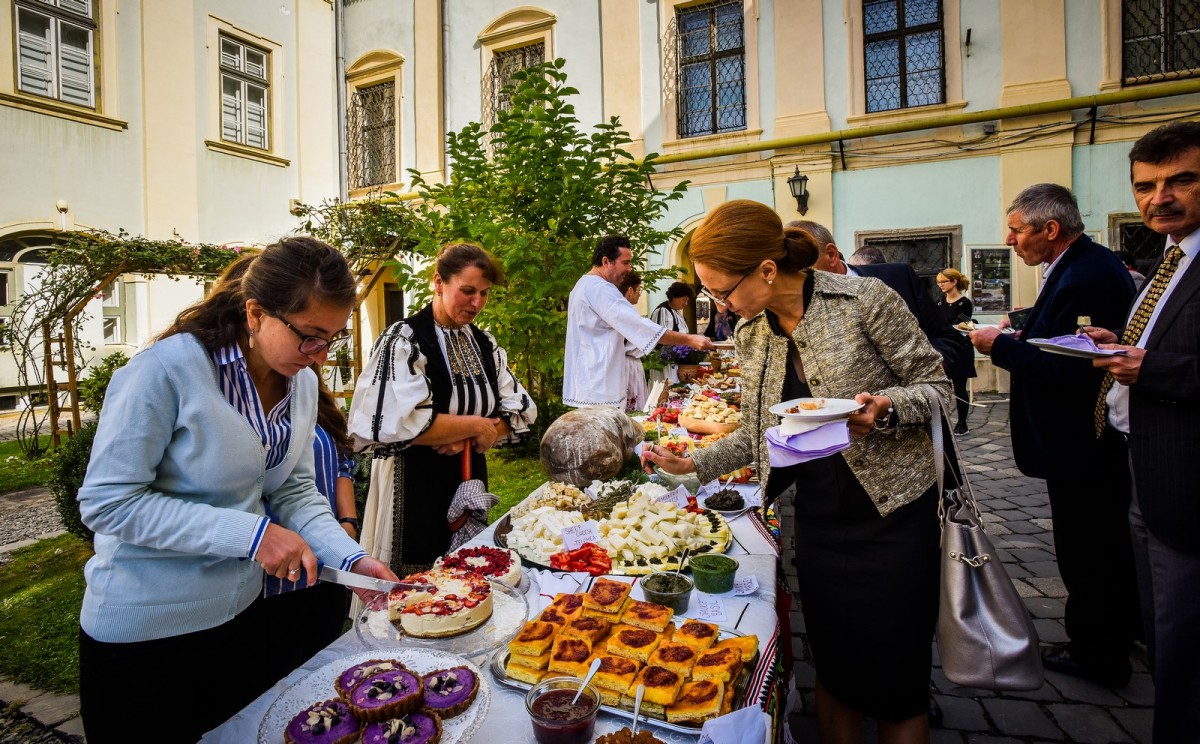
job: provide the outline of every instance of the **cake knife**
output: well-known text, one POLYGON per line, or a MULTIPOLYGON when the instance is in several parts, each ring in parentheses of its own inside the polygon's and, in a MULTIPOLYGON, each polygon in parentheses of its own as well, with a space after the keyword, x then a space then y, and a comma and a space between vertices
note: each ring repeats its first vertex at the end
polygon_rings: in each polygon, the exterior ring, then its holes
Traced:
POLYGON ((394 589, 429 591, 434 589, 433 585, 404 582, 395 582, 336 569, 326 565, 320 565, 319 580, 351 587, 382 592, 388 592, 394 589))

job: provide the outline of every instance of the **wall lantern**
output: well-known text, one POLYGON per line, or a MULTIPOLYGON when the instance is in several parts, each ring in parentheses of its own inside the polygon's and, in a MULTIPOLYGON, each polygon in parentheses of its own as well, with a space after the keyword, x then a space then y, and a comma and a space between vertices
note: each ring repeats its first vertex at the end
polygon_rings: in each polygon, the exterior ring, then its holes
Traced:
POLYGON ((807 189, 808 176, 800 174, 799 170, 797 165, 794 176, 788 178, 787 182, 792 195, 797 201, 798 212, 802 215, 807 214, 809 193, 807 189))

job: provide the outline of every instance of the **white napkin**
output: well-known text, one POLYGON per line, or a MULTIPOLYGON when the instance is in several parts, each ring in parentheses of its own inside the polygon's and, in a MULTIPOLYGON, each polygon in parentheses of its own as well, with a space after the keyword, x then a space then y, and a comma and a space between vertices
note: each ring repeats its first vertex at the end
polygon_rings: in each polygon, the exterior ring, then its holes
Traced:
POLYGON ((760 744, 766 740, 766 713, 754 703, 741 709, 708 721, 704 723, 698 744, 760 744))
POLYGON ((558 572, 541 569, 525 569, 532 585, 526 596, 530 606, 531 616, 538 614, 549 605, 556 595, 562 593, 579 593, 585 585, 590 575, 585 572, 558 572))

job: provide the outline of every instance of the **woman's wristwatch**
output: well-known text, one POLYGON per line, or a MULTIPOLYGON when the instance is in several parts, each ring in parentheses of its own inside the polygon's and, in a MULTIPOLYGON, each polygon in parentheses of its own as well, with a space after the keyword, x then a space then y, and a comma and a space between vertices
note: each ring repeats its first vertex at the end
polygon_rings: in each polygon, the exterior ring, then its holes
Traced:
POLYGON ((874 422, 874 429, 878 431, 888 431, 897 427, 898 423, 898 417, 893 407, 889 407, 883 416, 877 417, 874 422))
POLYGON ((356 533, 361 532, 361 521, 356 517, 342 517, 338 519, 339 524, 349 524, 353 526, 356 533))

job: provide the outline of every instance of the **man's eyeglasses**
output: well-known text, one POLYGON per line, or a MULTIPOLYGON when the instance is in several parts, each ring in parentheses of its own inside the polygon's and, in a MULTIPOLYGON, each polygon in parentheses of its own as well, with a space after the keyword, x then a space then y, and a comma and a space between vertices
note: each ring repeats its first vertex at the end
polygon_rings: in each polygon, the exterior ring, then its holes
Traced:
POLYGON ((719 298, 711 291, 701 286, 701 290, 707 296, 716 304, 721 307, 729 307, 728 299, 744 280, 757 270, 758 266, 755 266, 748 271, 736 282, 732 288, 725 292, 723 296, 719 298))
POLYGON ((272 314, 273 317, 280 321, 300 339, 298 350, 301 354, 312 355, 317 354, 327 349, 332 353, 336 352, 347 344, 350 338, 348 330, 342 330, 329 339, 304 334, 281 316, 272 314))

